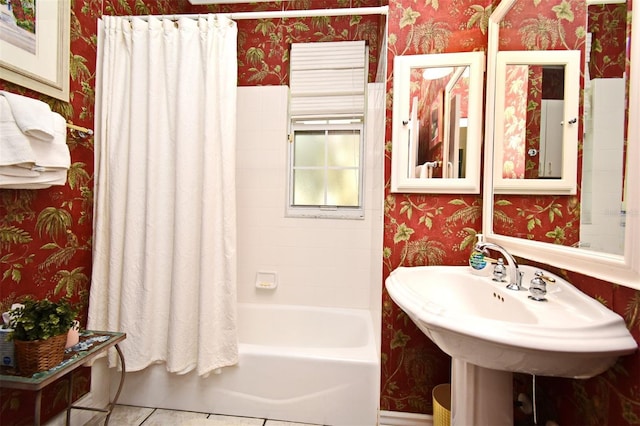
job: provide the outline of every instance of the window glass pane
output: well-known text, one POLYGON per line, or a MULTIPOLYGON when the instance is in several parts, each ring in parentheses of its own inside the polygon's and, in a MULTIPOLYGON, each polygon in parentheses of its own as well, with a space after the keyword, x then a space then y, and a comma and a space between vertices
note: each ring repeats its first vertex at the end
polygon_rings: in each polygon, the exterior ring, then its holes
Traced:
POLYGON ((331 167, 358 167, 360 156, 360 136, 358 131, 354 130, 339 130, 337 131, 329 131, 328 144, 328 156, 327 165, 331 167))
POLYGON ((333 123, 332 119, 325 123, 294 122, 292 127, 294 142, 289 147, 291 173, 288 214, 295 216, 332 217, 332 211, 337 217, 350 216, 354 212, 356 216, 361 208, 361 183, 362 127, 359 123, 333 123), (337 209, 326 209, 326 207, 337 207, 337 209))
POLYGON ((325 162, 325 131, 298 131, 295 133, 294 152, 294 167, 324 166, 325 162))
POLYGON ((294 194, 293 205, 308 205, 315 206, 324 205, 324 170, 298 170, 294 170, 294 194))
POLYGON ((327 205, 346 206, 359 206, 358 193, 358 169, 346 170, 328 170, 328 184, 327 205))

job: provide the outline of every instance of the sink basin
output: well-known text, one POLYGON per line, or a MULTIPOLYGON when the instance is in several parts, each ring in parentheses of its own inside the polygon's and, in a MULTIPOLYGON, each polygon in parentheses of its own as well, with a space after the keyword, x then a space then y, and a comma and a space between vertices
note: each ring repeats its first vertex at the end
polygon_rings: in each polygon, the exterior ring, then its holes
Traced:
MULTIPOLYGON (((469 267, 441 266, 399 267, 386 279, 386 287, 391 297, 409 316, 418 327, 445 352, 457 360, 485 368, 504 371, 575 378, 588 378, 606 371, 619 356, 634 352, 637 346, 621 317, 559 277, 545 271, 545 275, 552 277, 557 281, 547 284, 546 302, 530 300, 528 290, 517 291, 505 289, 506 283, 495 282, 491 278, 471 275, 469 267)), ((524 275, 522 283, 525 289, 538 269, 528 266, 519 266, 524 275)))
POLYGON ((604 372, 615 363, 617 357, 634 352, 638 348, 621 317, 559 277, 545 271, 543 274, 556 280, 547 285, 546 301, 529 300, 528 284, 539 269, 528 266, 521 266, 523 290, 517 291, 506 289, 506 283, 495 282, 491 278, 472 275, 469 267, 441 266, 419 267, 399 267, 390 274, 385 283, 391 297, 426 335, 452 358, 452 405, 451 422, 453 426, 477 424, 497 426, 513 426, 513 372, 574 378, 588 378, 604 372))

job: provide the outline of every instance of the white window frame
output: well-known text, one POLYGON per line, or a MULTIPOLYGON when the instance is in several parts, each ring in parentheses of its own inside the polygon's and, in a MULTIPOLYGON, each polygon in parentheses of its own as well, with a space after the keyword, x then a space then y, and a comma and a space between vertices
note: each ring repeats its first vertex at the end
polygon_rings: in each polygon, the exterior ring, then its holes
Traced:
POLYGON ((343 121, 345 118, 335 117, 321 117, 313 119, 291 119, 290 124, 288 159, 288 192, 286 210, 286 217, 328 218, 333 219, 364 219, 364 191, 365 169, 364 165, 365 159, 365 121, 363 117, 348 119, 351 123, 339 124, 335 121, 343 121), (294 155, 295 133, 299 131, 331 131, 334 130, 358 130, 360 134, 358 194, 358 206, 335 206, 329 205, 307 206, 293 204, 294 190, 294 155))

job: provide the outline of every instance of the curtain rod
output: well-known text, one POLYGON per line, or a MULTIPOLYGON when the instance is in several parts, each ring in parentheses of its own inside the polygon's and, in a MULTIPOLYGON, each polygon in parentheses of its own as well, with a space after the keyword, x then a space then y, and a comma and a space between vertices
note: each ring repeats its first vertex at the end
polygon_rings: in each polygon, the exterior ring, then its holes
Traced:
MULTIPOLYGON (((375 15, 373 14, 388 15, 388 6, 381 6, 379 7, 344 8, 324 9, 297 10, 277 11, 246 12, 216 13, 213 15, 222 15, 234 20, 257 19, 266 19, 289 18, 306 17, 331 16, 375 15)), ((175 20, 181 17, 195 19, 208 15, 206 14, 179 14, 177 15, 132 15, 127 18, 138 18, 146 21, 151 17, 161 19, 163 18, 175 20)))

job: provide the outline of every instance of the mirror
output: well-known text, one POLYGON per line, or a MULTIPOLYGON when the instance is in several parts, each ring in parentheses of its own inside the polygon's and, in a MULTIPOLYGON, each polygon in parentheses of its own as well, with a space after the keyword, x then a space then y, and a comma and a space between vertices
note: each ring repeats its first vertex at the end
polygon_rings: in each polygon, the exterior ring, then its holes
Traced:
POLYGON ((407 193, 479 193, 480 183, 480 149, 482 138, 482 115, 484 59, 484 52, 435 54, 396 56, 394 60, 392 154, 391 191, 407 193))
MULTIPOLYGON (((584 66, 583 104, 585 119, 579 125, 577 191, 575 195, 502 194, 495 187, 494 164, 496 144, 485 143, 485 163, 483 205, 483 231, 488 241, 501 245, 515 255, 630 287, 640 289, 640 203, 640 168, 633 166, 640 162, 640 121, 628 118, 640 115, 640 66, 629 59, 640 57, 640 8, 630 11, 633 15, 632 20, 626 20, 627 6, 622 4, 622 36, 618 36, 622 59, 606 51, 607 59, 594 63, 594 55, 610 45, 604 45, 596 38, 584 37, 587 27, 587 9, 579 10, 582 3, 570 3, 571 10, 546 6, 545 11, 536 10, 536 5, 526 0, 502 0, 489 18, 487 64, 486 141, 494 141, 500 137, 495 118, 499 93, 498 56, 513 47, 513 43, 521 43, 515 49, 541 50, 546 54, 553 50, 567 51, 578 49, 591 53, 582 55, 582 62, 587 57, 591 64, 584 66), (563 26, 560 39, 545 37, 528 37, 523 29, 532 28, 537 18, 563 26), (608 72, 612 62, 622 63, 622 78, 628 81, 628 99, 623 98, 625 80, 600 83, 597 78, 609 79, 608 72), (605 96, 604 102, 598 98, 601 94, 609 95, 618 91, 618 96, 605 96), (540 226, 540 220, 552 225, 547 230, 540 226), (613 240, 613 246, 606 246, 606 240, 613 240), (610 114, 599 117, 602 109, 610 114), (623 26, 631 22, 630 32, 623 26), (570 11, 573 20, 565 19, 570 11), (542 12, 554 15, 540 17, 542 12), (615 124, 615 131, 606 126, 615 124), (595 77, 594 71, 604 75, 595 77)), ((610 4, 596 7, 617 7, 610 4)))
POLYGON ((494 150, 494 193, 529 194, 575 194, 577 189, 578 110, 579 96, 580 50, 566 51, 501 51, 497 53, 496 80, 496 94, 494 150))

